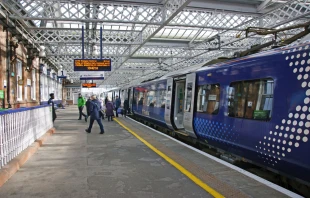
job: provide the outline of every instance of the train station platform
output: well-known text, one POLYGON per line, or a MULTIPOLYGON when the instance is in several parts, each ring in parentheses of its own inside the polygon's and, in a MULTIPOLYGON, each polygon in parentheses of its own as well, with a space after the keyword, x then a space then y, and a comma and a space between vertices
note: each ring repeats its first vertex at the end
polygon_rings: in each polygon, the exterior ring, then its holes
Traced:
POLYGON ((82 120, 78 120, 78 110, 75 106, 57 110, 58 117, 55 123, 56 131, 38 150, 0 189, 0 197, 20 198, 65 197, 97 198, 102 197, 144 197, 239 197, 293 197, 297 194, 289 194, 289 191, 284 194, 280 190, 268 183, 260 182, 211 158, 206 154, 177 141, 163 134, 159 133, 128 118, 119 117, 112 122, 104 120, 105 134, 99 134, 99 127, 95 121, 92 133, 88 134, 84 131, 88 123, 82 120))

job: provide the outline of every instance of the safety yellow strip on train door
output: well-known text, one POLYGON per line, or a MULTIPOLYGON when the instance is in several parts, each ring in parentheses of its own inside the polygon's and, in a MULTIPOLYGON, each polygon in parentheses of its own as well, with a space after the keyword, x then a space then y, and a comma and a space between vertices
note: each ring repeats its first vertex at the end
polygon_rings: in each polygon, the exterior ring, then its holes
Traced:
POLYGON ((115 121, 125 129, 133 135, 147 146, 156 153, 163 158, 172 165, 185 175, 195 183, 198 185, 213 196, 217 198, 224 198, 224 196, 219 193, 209 186, 202 181, 186 169, 176 162, 160 151, 153 146, 133 131, 127 127, 117 119, 115 117, 114 119, 115 121))

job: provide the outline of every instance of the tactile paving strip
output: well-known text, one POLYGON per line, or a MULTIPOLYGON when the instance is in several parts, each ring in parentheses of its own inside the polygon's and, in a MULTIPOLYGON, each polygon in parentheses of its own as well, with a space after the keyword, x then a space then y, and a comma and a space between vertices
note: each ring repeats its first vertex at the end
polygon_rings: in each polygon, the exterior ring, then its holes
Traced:
POLYGON ((239 190, 220 180, 215 176, 209 172, 192 162, 185 159, 181 156, 156 140, 146 133, 141 131, 147 129, 142 126, 135 125, 131 122, 127 120, 123 119, 119 120, 126 126, 134 131, 134 132, 147 141, 159 150, 164 153, 176 162, 178 163, 197 177, 205 183, 226 197, 239 197, 237 198, 249 197, 249 196, 239 190))

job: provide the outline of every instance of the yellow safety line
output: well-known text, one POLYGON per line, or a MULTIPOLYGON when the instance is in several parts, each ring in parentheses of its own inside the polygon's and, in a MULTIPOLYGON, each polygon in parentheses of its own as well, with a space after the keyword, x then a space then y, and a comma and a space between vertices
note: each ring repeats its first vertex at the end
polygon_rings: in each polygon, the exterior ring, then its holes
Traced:
POLYGON ((114 118, 115 121, 142 142, 156 153, 163 158, 172 165, 185 175, 195 183, 201 187, 206 191, 212 195, 217 198, 224 198, 224 196, 219 193, 206 184, 194 175, 179 164, 160 151, 153 146, 145 140, 138 135, 133 131, 120 122, 118 119, 114 118))

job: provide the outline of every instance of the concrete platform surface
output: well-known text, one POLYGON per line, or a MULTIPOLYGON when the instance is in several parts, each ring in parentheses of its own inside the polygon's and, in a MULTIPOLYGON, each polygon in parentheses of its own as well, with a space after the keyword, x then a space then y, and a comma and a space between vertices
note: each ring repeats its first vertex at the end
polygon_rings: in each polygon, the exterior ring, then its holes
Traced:
POLYGON ((78 107, 57 110, 58 117, 55 123, 56 131, 17 173, 6 183, 0 189, 0 197, 19 198, 54 198, 66 197, 85 198, 107 198, 130 197, 147 198, 202 197, 206 198, 213 197, 210 193, 198 185, 196 181, 187 176, 173 165, 153 151, 136 137, 133 133, 146 141, 182 168, 196 177, 204 184, 225 197, 287 197, 287 196, 263 184, 186 147, 127 118, 119 117, 117 121, 109 122, 104 119, 105 134, 100 135, 98 124, 94 123, 93 132, 89 134, 84 131, 88 124, 83 120, 78 120, 78 107))
POLYGON ((73 197, 91 198, 96 197, 162 197, 213 197, 148 148, 141 142, 125 130, 118 123, 104 121, 105 134, 100 135, 97 123, 94 123, 94 127, 90 135, 83 131, 87 127, 87 123, 83 120, 77 120, 78 116, 78 112, 77 108, 69 107, 70 108, 57 110, 57 114, 58 118, 55 122, 56 133, 48 139, 45 143, 8 182, 5 183, 0 189, 0 197, 18 198, 73 197))

